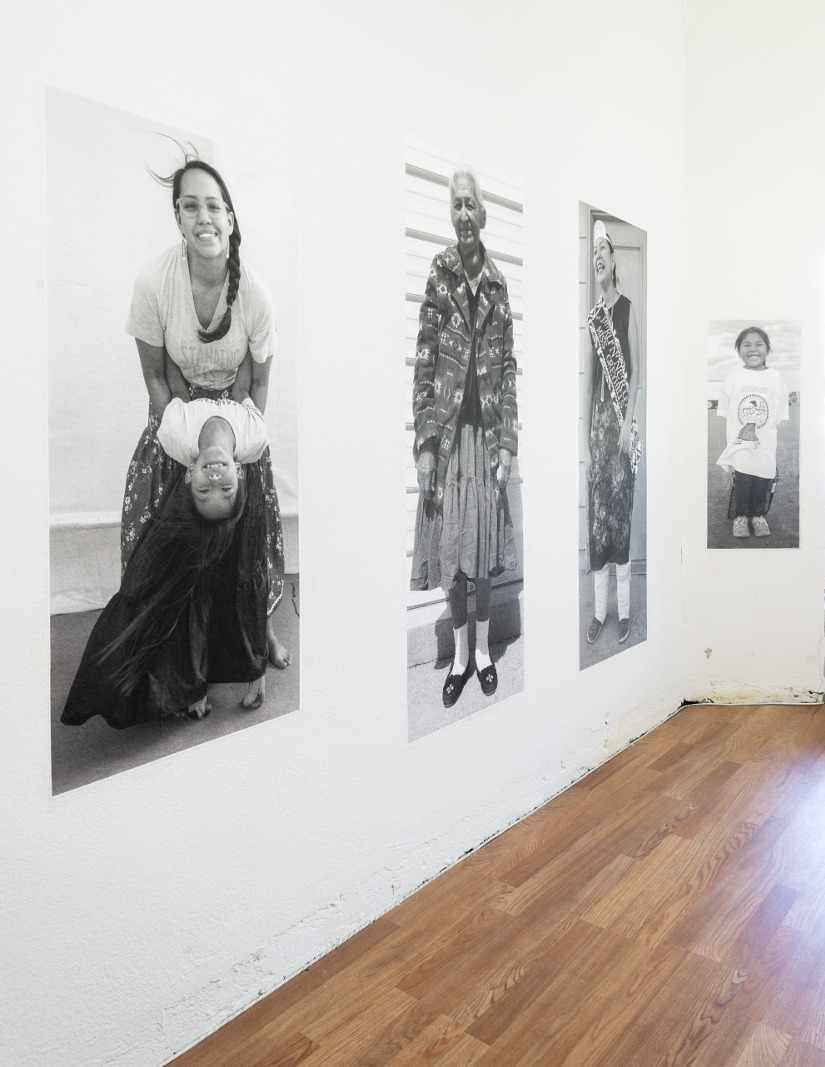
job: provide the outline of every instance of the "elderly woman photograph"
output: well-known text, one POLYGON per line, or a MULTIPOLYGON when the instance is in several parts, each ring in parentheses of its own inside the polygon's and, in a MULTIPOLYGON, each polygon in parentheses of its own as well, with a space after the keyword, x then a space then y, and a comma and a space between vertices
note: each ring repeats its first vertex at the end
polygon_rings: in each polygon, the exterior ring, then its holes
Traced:
POLYGON ((414 452, 419 489, 411 578, 412 590, 443 588, 448 598, 454 638, 454 657, 442 688, 443 705, 453 707, 474 671, 485 697, 495 694, 499 680, 489 647, 490 596, 492 579, 515 566, 515 545, 507 495, 512 458, 518 450, 516 380, 512 319, 506 281, 486 251, 480 237, 488 219, 483 194, 474 172, 467 167, 454 170, 449 181, 450 218, 457 240, 433 258, 420 311, 413 384, 414 452), (474 584, 476 600, 475 649, 470 650, 468 634, 468 581, 474 584))
POLYGON ((589 645, 599 640, 607 615, 610 564, 615 565, 618 613, 617 644, 625 644, 631 632, 630 593, 630 548, 635 480, 642 451, 635 415, 641 380, 639 328, 634 308, 628 297, 620 292, 614 245, 602 220, 596 221, 593 234, 592 262, 599 299, 586 319, 590 337, 589 358, 584 371, 582 407, 582 455, 587 491, 587 530, 590 566, 594 580, 594 612, 585 634, 589 645))

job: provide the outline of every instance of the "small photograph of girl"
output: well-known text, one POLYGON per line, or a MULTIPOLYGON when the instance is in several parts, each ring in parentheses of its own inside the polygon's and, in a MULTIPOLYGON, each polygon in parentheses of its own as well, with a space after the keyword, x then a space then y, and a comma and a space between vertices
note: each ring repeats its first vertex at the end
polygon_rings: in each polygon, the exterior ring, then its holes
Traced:
POLYGON ((800 321, 729 320, 709 322, 708 366, 708 548, 795 548, 799 546, 799 448, 801 328, 800 321))
POLYGON ((408 738, 413 741, 523 690, 523 601, 520 415, 523 343, 522 286, 522 185, 518 179, 409 132, 407 136, 405 213, 407 413, 407 530, 408 738))
POLYGON ((295 176, 287 167, 51 88, 46 93, 46 146, 50 480, 52 747, 53 793, 59 793, 296 710, 299 702, 297 507, 297 327, 295 176))
POLYGON ((587 309, 580 332, 580 670, 591 666, 647 639, 646 557, 645 368, 646 332, 646 232, 624 221, 580 203, 580 306, 587 309))

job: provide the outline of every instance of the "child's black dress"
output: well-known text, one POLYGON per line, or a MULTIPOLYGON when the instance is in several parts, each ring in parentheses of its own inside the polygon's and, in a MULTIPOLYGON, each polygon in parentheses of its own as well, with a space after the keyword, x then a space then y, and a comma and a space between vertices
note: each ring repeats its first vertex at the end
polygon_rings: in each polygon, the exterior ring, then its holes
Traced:
MULTIPOLYGON (((113 727, 121 729, 183 710, 205 696, 208 682, 250 682, 265 674, 267 659, 267 600, 270 588, 264 515, 266 489, 257 463, 244 466, 247 483, 247 500, 244 513, 235 528, 232 544, 222 558, 204 574, 174 629, 159 646, 147 672, 128 696, 118 690, 111 679, 123 661, 122 647, 101 664, 100 653, 127 628, 141 607, 146 587, 145 531, 135 549, 125 570, 120 589, 104 608, 91 633, 60 720, 66 725, 81 725, 98 713, 113 727)), ((170 490, 161 506, 159 519, 174 494, 170 490)))

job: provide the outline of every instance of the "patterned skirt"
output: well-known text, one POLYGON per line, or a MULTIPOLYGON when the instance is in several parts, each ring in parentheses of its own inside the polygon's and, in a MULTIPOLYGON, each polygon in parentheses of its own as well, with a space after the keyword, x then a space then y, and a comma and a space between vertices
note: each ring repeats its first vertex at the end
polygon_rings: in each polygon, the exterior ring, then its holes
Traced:
POLYGON ((597 396, 595 400, 591 432, 592 471, 588 489, 588 519, 590 564, 591 570, 600 570, 608 563, 626 564, 629 559, 630 535, 635 479, 628 455, 619 455, 619 426, 609 394, 603 399, 597 396))
POLYGON ((506 490, 500 492, 490 461, 483 428, 464 425, 460 430, 447 466, 443 508, 436 508, 434 501, 419 496, 416 520, 411 586, 413 590, 442 588, 448 592, 458 571, 463 572, 468 578, 495 577, 516 566, 515 541, 506 490))
MULTIPOLYGON (((143 432, 128 469, 121 521, 121 574, 125 573, 127 564, 147 524, 157 513, 166 492, 181 471, 181 465, 166 454, 156 435, 160 420, 150 405, 147 427, 143 432)), ((256 463, 247 465, 247 474, 253 467, 257 476, 247 478, 248 506, 255 508, 257 495, 261 498, 265 519, 269 582, 266 614, 271 615, 283 596, 284 574, 283 540, 279 507, 269 448, 256 463)), ((191 399, 231 399, 229 391, 212 391, 189 384, 191 399)))

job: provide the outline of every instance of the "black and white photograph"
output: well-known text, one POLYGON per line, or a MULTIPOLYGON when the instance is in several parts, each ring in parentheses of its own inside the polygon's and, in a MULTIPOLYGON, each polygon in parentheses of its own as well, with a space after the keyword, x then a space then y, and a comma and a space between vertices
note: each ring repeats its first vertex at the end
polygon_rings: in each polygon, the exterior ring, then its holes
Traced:
POLYGON ((52 791, 62 793, 251 726, 259 726, 299 708, 297 179, 292 169, 210 139, 48 87, 46 94, 46 209, 49 412, 52 791))
POLYGON ((580 271, 580 356, 579 637, 581 671, 647 640, 646 495, 646 231, 582 202, 579 206, 580 271))
POLYGON ((406 138, 405 231, 406 384, 407 616, 408 662, 407 680, 408 738, 412 742, 524 690, 521 406, 523 362, 523 182, 514 176, 408 131, 406 138))
POLYGON ((799 548, 799 473, 802 325, 800 320, 748 320, 710 320, 708 325, 707 458, 707 548, 715 549, 799 548))

